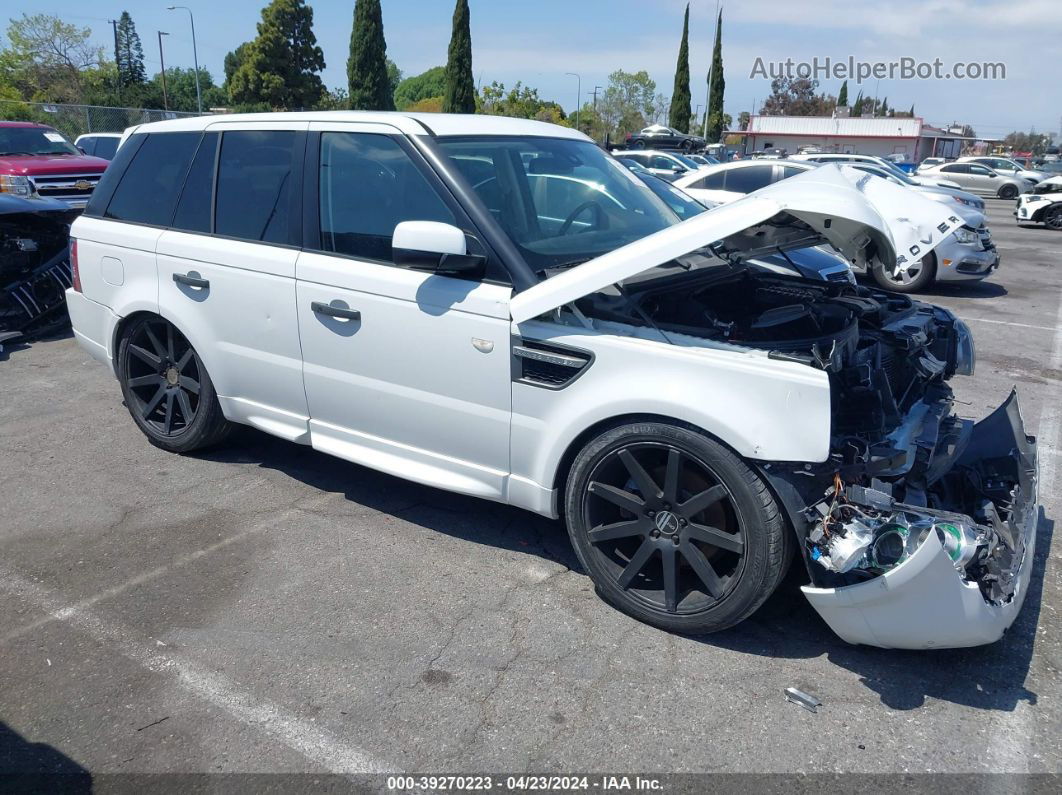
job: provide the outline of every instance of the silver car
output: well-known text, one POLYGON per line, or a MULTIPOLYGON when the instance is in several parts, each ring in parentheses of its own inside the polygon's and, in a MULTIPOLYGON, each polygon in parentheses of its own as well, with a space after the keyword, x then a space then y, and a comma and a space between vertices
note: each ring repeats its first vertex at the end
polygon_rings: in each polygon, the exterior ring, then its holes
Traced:
POLYGON ((921 170, 918 175, 926 177, 940 177, 957 183, 965 190, 979 195, 992 196, 1004 199, 1013 199, 1028 189, 1033 183, 1031 179, 1013 176, 1004 176, 982 164, 970 162, 956 162, 921 170))
POLYGON ((617 150, 612 153, 622 161, 630 161, 654 175, 670 182, 687 173, 697 171, 705 166, 679 153, 656 150, 617 150))
POLYGON ((1036 184, 1049 176, 1046 172, 1026 169, 1013 159, 993 156, 969 156, 960 158, 956 162, 962 163, 966 162, 975 163, 986 166, 1003 176, 1021 178, 1032 181, 1036 184))

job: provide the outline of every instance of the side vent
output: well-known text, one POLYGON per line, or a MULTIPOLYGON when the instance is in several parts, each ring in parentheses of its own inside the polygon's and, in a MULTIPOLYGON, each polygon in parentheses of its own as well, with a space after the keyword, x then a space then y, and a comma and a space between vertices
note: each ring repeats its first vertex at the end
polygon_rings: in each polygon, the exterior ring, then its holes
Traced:
POLYGON ((561 389, 567 386, 586 370, 592 362, 593 356, 589 352, 566 346, 529 340, 522 340, 513 346, 513 379, 518 382, 549 389, 561 389))

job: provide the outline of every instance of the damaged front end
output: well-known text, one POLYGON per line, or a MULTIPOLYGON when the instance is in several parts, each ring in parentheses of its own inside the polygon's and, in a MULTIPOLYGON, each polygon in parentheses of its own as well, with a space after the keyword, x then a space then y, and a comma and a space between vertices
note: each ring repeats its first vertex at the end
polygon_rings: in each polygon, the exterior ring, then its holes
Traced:
POLYGON ((72 285, 68 253, 70 225, 79 212, 64 203, 49 199, 0 195, 0 340, 48 332, 66 322, 64 291, 72 285))
POLYGON ((838 472, 823 497, 804 511, 804 550, 813 583, 802 590, 830 627, 847 642, 899 648, 969 647, 996 641, 1014 621, 1028 588, 1034 554, 1037 513, 1035 440, 1026 434, 1014 392, 989 416, 975 424, 949 416, 933 420, 911 444, 910 468, 900 474, 885 475, 877 462, 869 462, 859 474, 849 468, 853 481, 846 483, 838 472))

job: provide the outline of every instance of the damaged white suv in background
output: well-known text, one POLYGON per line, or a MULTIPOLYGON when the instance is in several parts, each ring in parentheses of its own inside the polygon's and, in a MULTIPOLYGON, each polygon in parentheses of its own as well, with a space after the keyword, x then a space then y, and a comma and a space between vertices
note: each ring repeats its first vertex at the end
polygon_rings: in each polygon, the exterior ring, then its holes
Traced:
POLYGON ((536 122, 496 117, 335 112, 203 117, 134 128, 73 228, 75 285, 67 295, 77 340, 115 372, 132 418, 153 444, 181 454, 219 442, 237 422, 406 479, 565 518, 577 555, 605 599, 638 619, 677 632, 706 634, 751 616, 780 582, 797 548, 811 580, 803 592, 831 627, 847 641, 908 649, 991 643, 1013 622, 1026 593, 1033 557, 1037 516, 1035 442, 1024 430, 1014 394, 979 424, 953 416, 950 377, 974 373, 974 347, 967 327, 949 311, 881 290, 765 272, 745 265, 757 257, 828 244, 853 264, 906 268, 963 223, 948 208, 886 181, 828 165, 683 221, 647 186, 579 132, 536 122))

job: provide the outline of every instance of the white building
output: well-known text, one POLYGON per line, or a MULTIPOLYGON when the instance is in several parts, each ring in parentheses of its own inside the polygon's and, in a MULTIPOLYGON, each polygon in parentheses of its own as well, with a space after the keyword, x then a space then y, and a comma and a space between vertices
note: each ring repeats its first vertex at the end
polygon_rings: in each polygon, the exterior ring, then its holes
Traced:
POLYGON ((863 154, 883 156, 902 154, 907 161, 916 162, 930 156, 954 158, 960 155, 963 144, 970 139, 928 125, 920 118, 869 118, 770 116, 758 115, 752 117, 745 138, 745 153, 777 148, 794 155, 803 147, 817 147, 821 152, 863 154))

